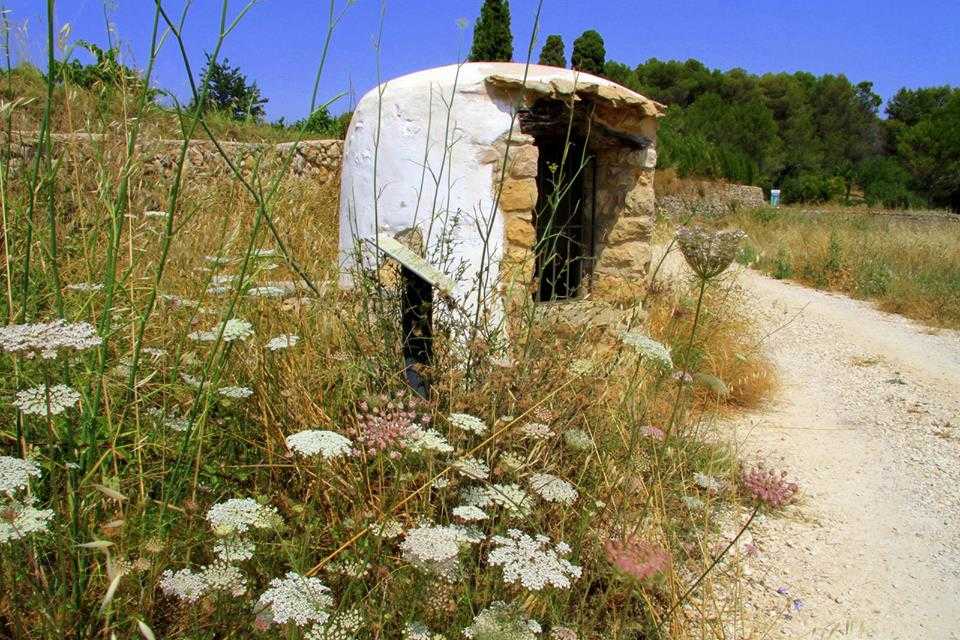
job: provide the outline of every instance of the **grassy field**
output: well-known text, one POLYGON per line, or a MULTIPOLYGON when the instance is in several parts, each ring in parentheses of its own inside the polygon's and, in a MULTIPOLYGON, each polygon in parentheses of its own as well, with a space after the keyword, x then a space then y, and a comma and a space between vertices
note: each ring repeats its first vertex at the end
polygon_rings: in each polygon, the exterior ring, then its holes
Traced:
POLYGON ((875 301, 881 309, 901 314, 935 326, 960 328, 960 218, 951 215, 903 212, 869 212, 838 207, 813 211, 797 207, 738 212, 720 222, 741 228, 750 235, 740 257, 741 262, 751 264, 774 277, 795 280, 812 287, 843 292, 854 297, 875 301))

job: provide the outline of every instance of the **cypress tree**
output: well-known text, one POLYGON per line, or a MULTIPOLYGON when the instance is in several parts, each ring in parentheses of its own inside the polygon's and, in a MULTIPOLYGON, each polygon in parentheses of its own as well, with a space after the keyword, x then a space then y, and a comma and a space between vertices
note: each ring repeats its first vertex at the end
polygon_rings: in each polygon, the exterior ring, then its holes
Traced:
POLYGON ((564 68, 566 67, 566 61, 563 41, 561 35, 549 35, 540 54, 539 64, 564 68))
POLYGON ((473 62, 482 62, 511 61, 513 56, 513 47, 510 18, 509 0, 485 0, 475 26, 472 47, 469 59, 473 62))
POLYGON ((596 30, 588 30, 575 40, 572 54, 571 63, 573 68, 585 72, 597 75, 602 73, 605 63, 605 51, 603 39, 596 30))

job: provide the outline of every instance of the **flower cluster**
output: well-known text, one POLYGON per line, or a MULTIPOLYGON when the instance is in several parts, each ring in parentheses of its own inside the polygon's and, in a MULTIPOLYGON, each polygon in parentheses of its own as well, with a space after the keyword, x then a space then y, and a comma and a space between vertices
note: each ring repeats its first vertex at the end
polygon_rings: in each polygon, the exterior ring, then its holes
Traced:
POLYGON ((473 415, 462 413, 453 413, 448 417, 451 424, 461 430, 474 433, 480 435, 484 434, 487 430, 487 425, 483 420, 473 415))
POLYGON ((569 506, 575 502, 579 494, 572 484, 563 479, 553 475, 545 473, 536 473, 531 475, 528 481, 533 491, 542 497, 545 501, 558 503, 569 506))
POLYGON ((291 334, 284 334, 271 338, 265 345, 266 349, 274 352, 293 347, 299 342, 300 338, 299 336, 291 334))
POLYGON ((462 526, 449 526, 423 525, 407 531, 400 546, 404 559, 420 569, 444 578, 453 578, 457 565, 457 558, 461 547, 467 544, 480 542, 481 537, 462 526))
POLYGON ((666 433, 660 428, 649 425, 645 425, 638 428, 641 434, 651 439, 659 441, 664 441, 666 438, 666 433))
POLYGON ((299 454, 309 457, 319 454, 325 459, 329 460, 339 457, 352 455, 353 443, 347 438, 335 432, 322 430, 307 430, 290 435, 286 439, 287 447, 299 454))
POLYGON ((696 485, 702 489, 713 495, 721 492, 723 487, 721 483, 715 478, 709 475, 697 472, 693 474, 693 478, 696 485))
POLYGON ((357 425, 350 432, 365 450, 373 453, 405 447, 407 438, 429 424, 429 416, 421 415, 417 401, 408 401, 403 398, 390 398, 383 396, 374 405, 363 401, 360 405, 361 414, 357 416, 357 425))
POLYGON ((799 489, 797 484, 786 480, 787 471, 776 472, 765 468, 761 463, 754 468, 743 472, 741 480, 744 487, 751 496, 759 502, 773 508, 780 508, 789 503, 795 496, 799 489))
POLYGON ((621 540, 609 540, 603 545, 607 558, 615 568, 639 580, 644 580, 669 569, 671 558, 669 552, 655 544, 633 538, 629 538, 621 540))
POLYGON ((328 587, 318 578, 307 577, 294 572, 289 572, 282 578, 274 578, 269 584, 269 588, 260 595, 256 607, 258 616, 266 622, 281 625, 291 622, 300 628, 314 623, 322 625, 330 619, 330 610, 334 603, 328 587))
POLYGON ((569 448, 579 451, 585 451, 593 449, 593 441, 591 437, 586 431, 579 429, 569 429, 563 432, 564 441, 569 448))
POLYGON ((25 356, 31 358, 38 354, 45 359, 55 358, 60 350, 80 351, 99 346, 102 342, 101 336, 97 335, 93 326, 86 322, 68 323, 63 320, 56 320, 48 323, 17 324, 0 327, 0 350, 25 356))
POLYGON ((31 478, 40 478, 41 469, 31 461, 0 455, 0 544, 21 539, 31 534, 45 532, 54 515, 54 511, 37 509, 32 498, 22 501, 16 498, 16 493, 27 488, 31 478))
POLYGON ((550 427, 546 424, 535 422, 531 422, 524 425, 520 430, 523 435, 533 439, 546 439, 552 437, 554 434, 550 427))
POLYGON ((499 640, 535 640, 542 631, 542 627, 536 620, 528 619, 515 607, 500 601, 496 601, 478 613, 474 618, 471 625, 464 629, 464 636, 472 640, 483 640, 495 638, 499 640))
POLYGON ((516 529, 509 529, 506 536, 492 536, 491 541, 495 547, 488 554, 488 564, 502 567, 505 583, 520 583, 524 588, 534 591, 539 591, 550 585, 560 588, 570 588, 572 580, 581 576, 581 567, 572 564, 562 557, 570 553, 571 549, 567 544, 562 542, 551 547, 549 538, 543 535, 532 537, 516 529))
POLYGON ((236 318, 232 318, 209 330, 191 332, 188 336, 190 339, 201 342, 215 342, 222 329, 222 338, 223 342, 244 341, 255 334, 252 324, 248 321, 236 318))
POLYGON ((60 384, 49 387, 42 385, 17 392, 16 398, 12 404, 23 413, 43 416, 58 415, 75 405, 80 399, 80 394, 68 386, 60 384))
POLYGON ((713 232, 698 226, 691 227, 681 227, 677 230, 676 237, 680 250, 689 266, 701 279, 706 280, 718 276, 726 270, 735 258, 740 242, 746 238, 746 234, 739 230, 726 230, 713 232))
POLYGON ((218 389, 218 393, 222 396, 233 399, 243 399, 249 397, 253 394, 253 389, 248 387, 236 386, 225 386, 218 389))
POLYGON ((259 529, 271 528, 277 525, 279 521, 279 515, 274 507, 263 505, 251 498, 240 499, 234 498, 213 505, 207 512, 206 518, 215 533, 220 537, 246 533, 252 528, 259 529))
POLYGON ((490 477, 490 467, 483 461, 476 458, 461 458, 453 463, 454 468, 463 476, 474 480, 484 480, 490 477))
POLYGON ((673 364, 670 349, 660 342, 653 339, 646 334, 634 331, 623 331, 620 336, 623 343, 636 351, 642 358, 660 368, 665 370, 669 370, 673 368, 673 364))

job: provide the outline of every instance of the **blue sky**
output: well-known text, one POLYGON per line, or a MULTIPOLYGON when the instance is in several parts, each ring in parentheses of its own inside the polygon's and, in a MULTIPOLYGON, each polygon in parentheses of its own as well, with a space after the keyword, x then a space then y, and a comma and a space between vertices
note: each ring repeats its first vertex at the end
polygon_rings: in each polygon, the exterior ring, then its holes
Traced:
MULTIPOLYGON (((852 81, 873 80, 878 93, 887 99, 902 86, 960 85, 960 3, 956 0, 916 0, 908 4, 898 0, 687 0, 638 2, 633 0, 545 0, 535 58, 546 34, 562 33, 569 54, 573 39, 585 29, 597 29, 605 39, 608 58, 634 65, 650 57, 686 59, 693 57, 721 70, 740 66, 752 72, 807 70, 816 74, 845 73, 852 81)), ((387 0, 384 5, 383 31, 379 57, 374 45, 381 14, 381 0, 357 0, 348 7, 337 31, 320 88, 324 100, 346 90, 357 98, 376 84, 378 59, 383 80, 424 68, 455 62, 468 53, 472 28, 482 0, 387 0), (457 26, 460 18, 468 19, 465 30, 457 26)), ((329 0, 260 0, 227 41, 222 53, 260 85, 266 98, 268 119, 295 119, 305 114, 326 28, 329 0)), ((154 4, 151 0, 108 0, 110 20, 128 58, 140 67, 146 59, 154 4)), ((1 0, 17 29, 11 46, 15 58, 43 59, 45 21, 40 0, 1 0)), ((58 0, 57 29, 69 22, 71 38, 106 43, 106 32, 102 0, 58 0)), ((216 38, 220 0, 194 0, 185 32, 189 53, 197 71, 216 38)), ((536 0, 511 0, 515 59, 523 61, 533 24, 536 0)), ((159 58, 155 83, 183 96, 187 89, 183 68, 170 41, 159 58)), ((178 13, 185 0, 163 0, 170 13, 178 13)), ((341 111, 351 106, 347 96, 332 110, 341 111)), ((233 15, 245 2, 230 0, 230 11, 233 15)), ((337 0, 338 10, 346 0, 337 0)))

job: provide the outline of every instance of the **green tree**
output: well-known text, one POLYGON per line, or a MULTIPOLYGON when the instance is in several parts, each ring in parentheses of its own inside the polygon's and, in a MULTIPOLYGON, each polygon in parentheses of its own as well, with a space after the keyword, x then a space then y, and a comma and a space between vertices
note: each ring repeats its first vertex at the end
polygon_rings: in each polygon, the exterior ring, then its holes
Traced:
POLYGON ((561 35, 549 35, 540 54, 539 64, 544 65, 565 68, 567 63, 566 62, 565 50, 563 41, 561 35))
MULTIPOLYGON (((220 62, 214 61, 208 53, 207 60, 201 76, 207 84, 206 98, 203 105, 203 111, 217 111, 227 114, 230 118, 240 121, 247 120, 262 121, 265 114, 263 105, 269 101, 262 96, 259 88, 255 82, 249 82, 238 67, 231 67, 227 58, 220 62)), ((196 105, 191 104, 191 109, 196 105)))
POLYGON ((605 64, 605 51, 604 42, 600 34, 594 30, 587 30, 574 41, 571 63, 572 68, 588 73, 598 75, 603 72, 605 64))
POLYGON ((955 91, 943 107, 934 111, 901 133, 897 149, 912 176, 914 183, 930 200, 932 204, 948 207, 960 213, 960 91, 955 91))
POLYGON ((484 62, 511 61, 513 56, 513 43, 511 30, 509 0, 484 0, 480 14, 475 24, 472 47, 469 58, 471 62, 484 62))

